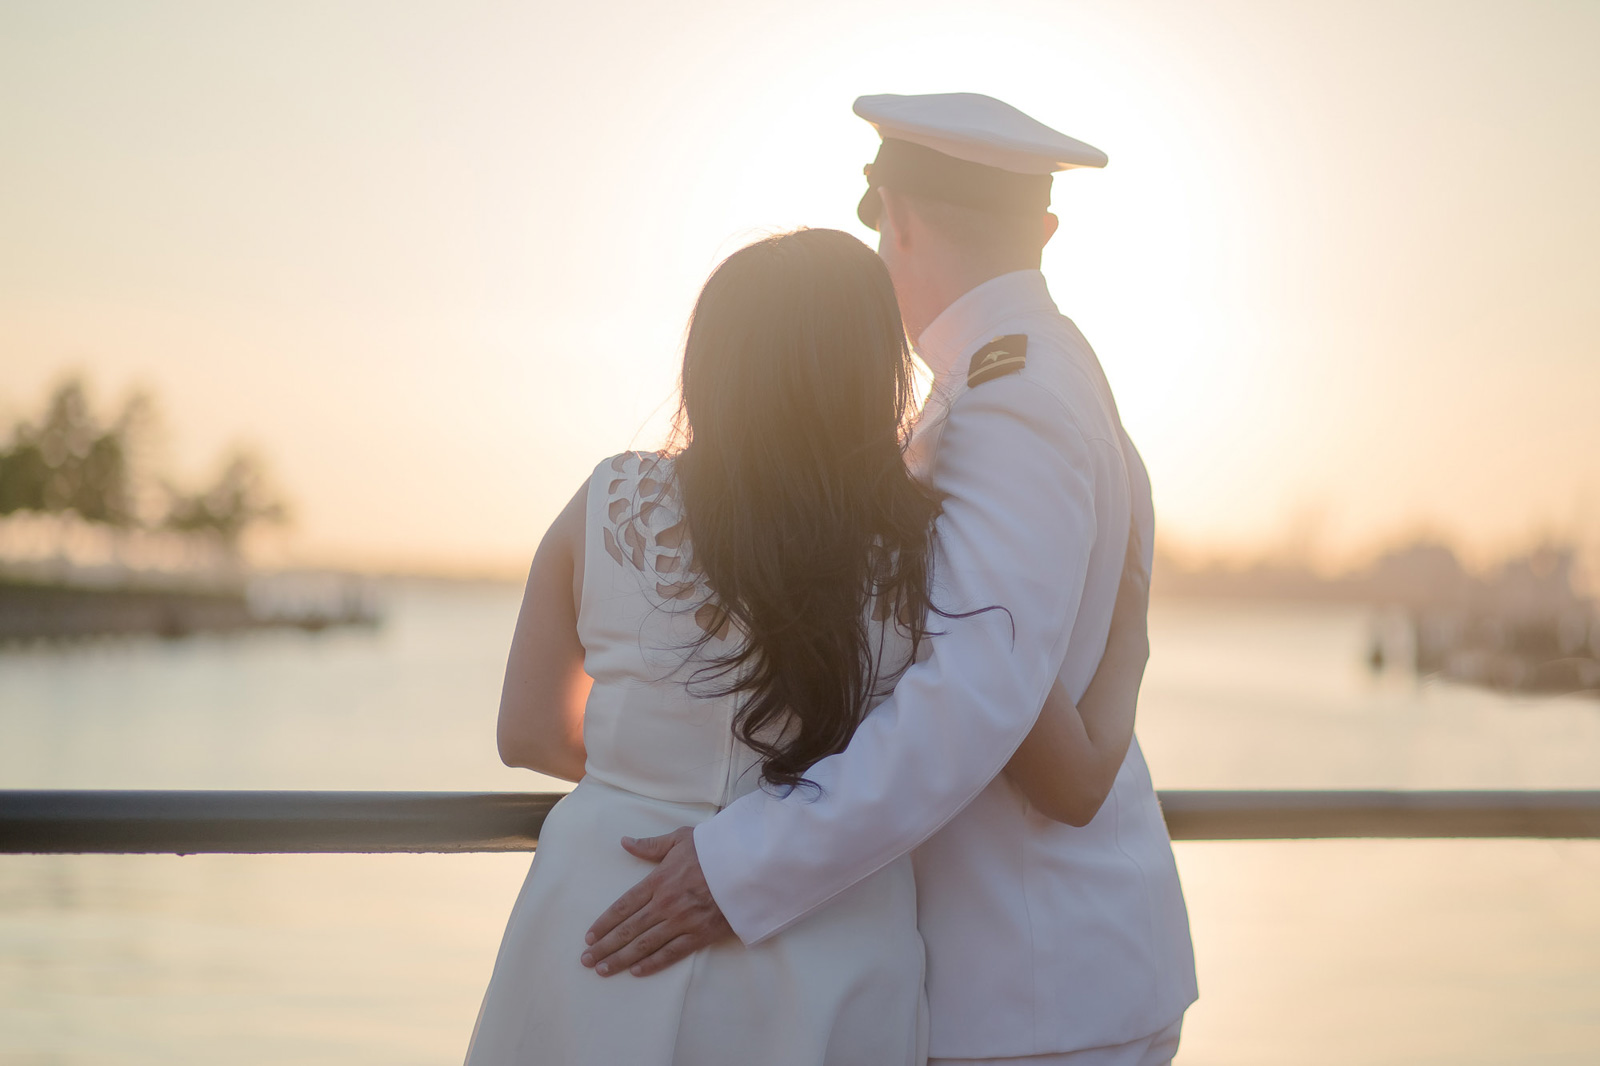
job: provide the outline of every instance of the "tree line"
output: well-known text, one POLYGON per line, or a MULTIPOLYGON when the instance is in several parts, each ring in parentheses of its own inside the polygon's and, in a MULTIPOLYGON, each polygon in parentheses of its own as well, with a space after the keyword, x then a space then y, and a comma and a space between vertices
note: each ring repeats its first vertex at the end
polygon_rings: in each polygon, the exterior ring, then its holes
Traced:
POLYGON ((149 468, 149 456, 157 419, 154 402, 144 393, 133 394, 113 417, 103 418, 93 409, 85 382, 77 376, 62 381, 48 398, 41 416, 17 421, 0 451, 0 516, 29 511, 50 514, 76 513, 83 520, 116 529, 161 529, 212 538, 236 553, 245 530, 262 523, 281 523, 288 518, 288 506, 272 486, 261 459, 247 450, 237 448, 225 457, 214 480, 196 489, 185 489, 149 468))

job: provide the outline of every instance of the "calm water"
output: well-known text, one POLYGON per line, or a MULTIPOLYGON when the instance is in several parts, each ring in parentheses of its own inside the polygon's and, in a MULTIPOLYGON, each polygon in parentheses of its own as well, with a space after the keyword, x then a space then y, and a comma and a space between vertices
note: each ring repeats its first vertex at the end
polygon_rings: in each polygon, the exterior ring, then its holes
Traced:
MULTIPOLYGON (((0 856, 0 1064, 435 1064, 459 1061, 527 855, 339 856, 0 856)), ((1180 1064, 1585 1063, 1600 1061, 1600 842, 1199 842, 1177 846, 1199 957, 1202 998, 1187 1020, 1180 1064)), ((511 587, 410 585, 393 589, 389 625, 376 632, 259 635, 168 643, 139 640, 0 652, 0 787, 542 789, 554 783, 498 764, 492 726, 518 591, 511 587)), ((1141 706, 1141 739, 1161 787, 1600 787, 1600 700, 1519 700, 1366 672, 1360 665, 1367 619, 1349 610, 1161 603, 1152 612, 1154 654, 1141 706)))

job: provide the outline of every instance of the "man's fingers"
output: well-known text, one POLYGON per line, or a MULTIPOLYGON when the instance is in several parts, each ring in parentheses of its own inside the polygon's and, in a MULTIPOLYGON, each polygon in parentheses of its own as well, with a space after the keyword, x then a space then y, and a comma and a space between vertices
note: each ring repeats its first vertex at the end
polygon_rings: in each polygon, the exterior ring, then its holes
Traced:
POLYGON ((683 934, 671 939, 658 950, 631 967, 630 971, 632 975, 642 977, 657 973, 691 954, 702 946, 697 937, 687 934, 683 934))
POLYGON ((624 967, 611 957, 635 940, 667 919, 658 907, 648 906, 626 919, 584 952, 581 961, 586 965, 596 965, 610 961, 610 970, 615 971, 624 967))
MULTIPOLYGON (((655 894, 660 881, 660 870, 653 871, 610 906, 589 929, 585 936, 585 943, 592 947, 601 948, 619 926, 647 906, 655 894)), ((635 856, 657 862, 661 861, 677 842, 687 834, 692 845, 692 827, 682 827, 670 833, 648 838, 622 838, 622 846, 635 856)), ((594 961, 602 960, 609 951, 592 952, 594 961)), ((622 937, 610 950, 630 938, 622 937)), ((590 959, 591 953, 585 953, 585 960, 590 959)))
POLYGON ((654 953, 677 937, 680 930, 673 927, 675 923, 664 920, 648 927, 627 942, 616 947, 613 952, 598 962, 595 968, 597 973, 606 976, 621 973, 654 953))
POLYGON ((602 976, 609 976, 622 972, 649 951, 639 951, 641 944, 649 944, 651 950, 669 941, 673 935, 659 917, 643 918, 636 927, 631 919, 585 953, 583 959, 587 966, 592 961, 593 968, 602 976))
POLYGON ((624 843, 630 852, 642 858, 653 857, 662 844, 666 845, 656 869, 603 914, 585 937, 589 946, 580 959, 603 976, 631 969, 641 976, 654 972, 732 932, 706 885, 695 851, 692 827, 683 827, 663 836, 624 843))
POLYGON ((675 832, 652 837, 640 838, 623 837, 622 842, 623 848, 636 857, 652 862, 660 862, 666 855, 676 841, 677 836, 675 832))
POLYGON ((648 904, 653 896, 652 874, 639 882, 609 907, 589 929, 585 937, 585 944, 595 945, 613 931, 623 922, 633 916, 648 904))

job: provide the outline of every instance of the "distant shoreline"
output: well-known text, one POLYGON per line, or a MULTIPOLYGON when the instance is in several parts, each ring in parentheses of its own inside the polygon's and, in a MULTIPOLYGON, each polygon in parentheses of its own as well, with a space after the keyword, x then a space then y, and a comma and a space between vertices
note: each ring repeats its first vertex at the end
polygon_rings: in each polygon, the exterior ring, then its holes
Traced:
POLYGON ((288 609, 267 611, 254 604, 243 586, 200 589, 126 585, 98 587, 0 577, 0 644, 31 641, 119 635, 146 634, 175 639, 198 633, 234 632, 270 628, 297 628, 311 632, 337 626, 378 625, 381 616, 365 597, 343 596, 333 602, 299 603, 288 609))

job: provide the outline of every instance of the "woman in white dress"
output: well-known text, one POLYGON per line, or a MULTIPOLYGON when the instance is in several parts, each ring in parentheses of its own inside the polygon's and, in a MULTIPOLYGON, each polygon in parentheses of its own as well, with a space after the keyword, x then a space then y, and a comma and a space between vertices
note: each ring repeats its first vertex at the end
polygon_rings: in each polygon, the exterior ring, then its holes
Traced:
MULTIPOLYGON (((891 863, 795 925, 751 948, 731 938, 653 977, 607 979, 579 963, 592 915, 648 872, 618 842, 698 823, 754 787, 809 788, 803 774, 819 758, 842 749, 929 634, 931 538, 939 501, 908 474, 901 454, 914 398, 910 357, 888 275, 871 249, 839 231, 804 230, 761 241, 734 254, 705 283, 685 343, 679 448, 667 453, 625 453, 601 462, 548 531, 532 567, 506 673, 498 740, 504 761, 579 782, 546 818, 535 859, 513 909, 466 1057, 468 1066, 751 1066, 917 1066, 924 1061, 923 953, 909 856, 891 863)), ((1014 764, 1014 779, 1045 812, 1074 821, 1100 803, 1126 747, 1143 651, 1142 611, 1137 625, 1118 624, 1103 674, 1078 710, 1056 691, 1014 764)))

